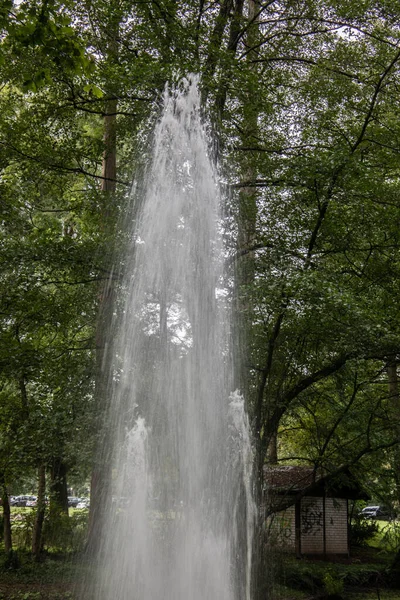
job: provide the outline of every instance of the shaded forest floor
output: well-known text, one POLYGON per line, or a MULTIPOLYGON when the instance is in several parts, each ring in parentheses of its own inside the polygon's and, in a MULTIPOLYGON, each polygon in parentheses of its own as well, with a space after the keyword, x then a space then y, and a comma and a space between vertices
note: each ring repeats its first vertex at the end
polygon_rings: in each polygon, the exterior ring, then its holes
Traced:
POLYGON ((266 594, 266 600, 400 600, 400 589, 394 586, 389 571, 394 557, 393 553, 383 552, 376 548, 370 547, 352 549, 351 558, 347 559, 328 560, 305 558, 297 560, 293 557, 278 553, 270 557, 270 568, 271 578, 273 582, 266 594))
MULTIPOLYGON (((298 560, 289 556, 277 553, 270 557, 270 563, 267 568, 268 573, 265 600, 400 600, 400 590, 389 586, 388 570, 394 555, 381 552, 375 548, 354 549, 351 559, 332 562, 307 559, 298 560)), ((80 583, 90 571, 90 565, 79 555, 66 557, 61 555, 48 555, 41 563, 35 563, 28 553, 19 553, 16 562, 10 565, 4 559, 0 566, 0 600, 78 600, 79 595, 78 591, 80 583)))
POLYGON ((17 553, 15 561, 4 560, 0 567, 0 600, 74 600, 77 596, 77 590, 89 568, 79 555, 73 556, 51 555, 44 557, 43 562, 36 563, 28 553, 17 553))

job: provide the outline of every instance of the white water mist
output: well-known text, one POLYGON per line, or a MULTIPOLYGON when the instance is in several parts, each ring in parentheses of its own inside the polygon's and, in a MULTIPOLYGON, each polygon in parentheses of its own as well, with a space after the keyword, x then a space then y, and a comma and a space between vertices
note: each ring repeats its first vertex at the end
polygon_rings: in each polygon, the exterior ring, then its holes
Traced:
POLYGON ((254 506, 251 497, 251 448, 247 419, 240 394, 233 392, 230 340, 230 320, 224 290, 223 264, 225 255, 221 239, 221 199, 201 120, 197 81, 184 81, 179 90, 165 91, 163 114, 156 128, 152 162, 146 180, 138 225, 132 232, 123 285, 126 295, 123 318, 118 330, 113 369, 115 393, 112 399, 113 445, 113 501, 109 509, 101 550, 102 564, 93 587, 93 595, 100 600, 249 600, 253 516, 254 506))

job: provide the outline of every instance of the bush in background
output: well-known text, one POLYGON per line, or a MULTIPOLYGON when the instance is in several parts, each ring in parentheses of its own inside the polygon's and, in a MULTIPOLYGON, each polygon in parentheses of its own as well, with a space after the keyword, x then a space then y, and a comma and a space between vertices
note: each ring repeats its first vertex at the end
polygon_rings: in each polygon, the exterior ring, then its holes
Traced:
POLYGON ((375 521, 366 519, 357 515, 352 518, 349 530, 349 535, 350 545, 359 547, 366 546, 371 539, 378 533, 379 529, 378 525, 375 521))

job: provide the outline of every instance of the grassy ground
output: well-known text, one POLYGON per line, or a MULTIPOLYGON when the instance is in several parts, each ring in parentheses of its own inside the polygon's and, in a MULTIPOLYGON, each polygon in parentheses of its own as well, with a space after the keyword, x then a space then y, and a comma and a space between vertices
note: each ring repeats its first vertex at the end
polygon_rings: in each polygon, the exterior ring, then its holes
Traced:
POLYGON ((394 552, 400 547, 400 522, 396 521, 389 522, 387 521, 375 521, 378 527, 378 531, 373 538, 369 541, 368 545, 381 551, 394 552))

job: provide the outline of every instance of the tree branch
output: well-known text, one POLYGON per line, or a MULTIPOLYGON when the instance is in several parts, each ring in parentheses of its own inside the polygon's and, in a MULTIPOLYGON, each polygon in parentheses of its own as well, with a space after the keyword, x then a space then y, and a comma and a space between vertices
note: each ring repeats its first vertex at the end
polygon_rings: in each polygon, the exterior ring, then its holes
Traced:
POLYGON ((29 155, 8 142, 0 141, 0 144, 7 148, 11 149, 20 156, 24 158, 40 164, 45 167, 52 170, 62 171, 75 173, 79 174, 96 179, 106 181, 111 181, 122 185, 127 187, 131 187, 131 183, 117 179, 107 178, 87 171, 81 167, 70 167, 58 164, 52 163, 48 163, 38 157, 29 155))

